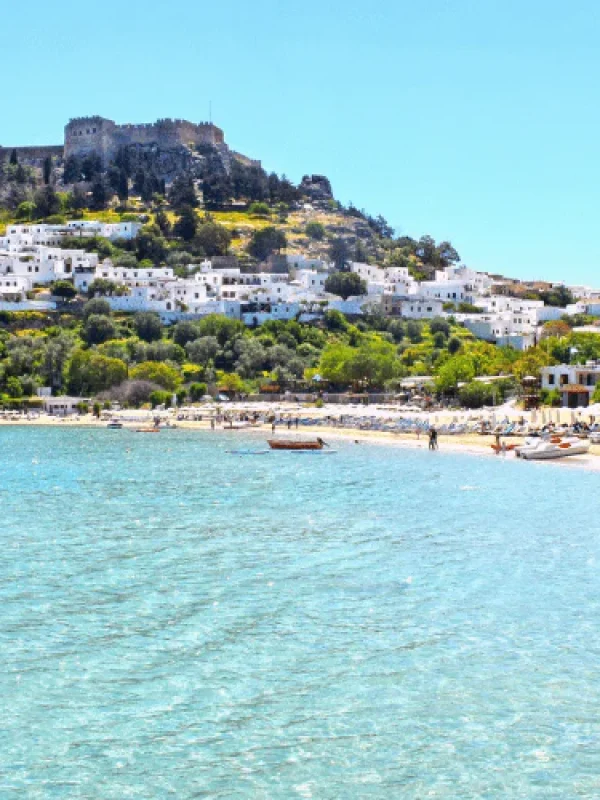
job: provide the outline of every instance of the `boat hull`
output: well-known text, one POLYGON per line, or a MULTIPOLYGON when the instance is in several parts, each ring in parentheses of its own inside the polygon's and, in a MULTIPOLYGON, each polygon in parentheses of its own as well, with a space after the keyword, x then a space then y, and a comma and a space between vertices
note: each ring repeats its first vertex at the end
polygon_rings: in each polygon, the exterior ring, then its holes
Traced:
POLYGON ((268 442, 270 449, 275 450, 322 450, 324 446, 322 442, 314 441, 295 441, 275 440, 269 439, 268 442))
POLYGON ((517 450, 518 457, 528 460, 549 460, 587 454, 589 450, 589 442, 583 442, 580 444, 573 444, 566 447, 563 445, 556 445, 552 447, 534 447, 530 448, 524 447, 517 450))

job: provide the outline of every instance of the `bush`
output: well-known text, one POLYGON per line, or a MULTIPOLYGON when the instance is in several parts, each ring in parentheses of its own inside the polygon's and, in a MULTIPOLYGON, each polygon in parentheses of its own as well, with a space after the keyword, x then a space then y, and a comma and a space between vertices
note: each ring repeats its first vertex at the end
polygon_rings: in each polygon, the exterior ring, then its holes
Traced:
POLYGON ((261 202, 254 202, 250 204, 250 205, 248 210, 250 214, 258 216, 266 217, 270 216, 270 209, 267 203, 261 202))
POLYGON ((489 385, 476 381, 472 381, 459 389, 458 395, 461 405, 467 408, 479 408, 483 406, 492 404, 493 400, 493 394, 492 389, 489 385))
POLYGON ((447 338, 450 334, 450 326, 448 322, 444 319, 440 318, 433 318, 430 323, 430 330, 433 335, 440 332, 447 338))
POLYGON ((462 345, 461 340, 457 337, 452 337, 448 340, 447 347, 448 351, 451 355, 455 355, 460 349, 462 345))
MULTIPOLYGON (((543 388, 540 393, 540 399, 543 405, 547 405, 553 407, 560 407, 561 403, 561 397, 560 392, 556 389, 548 390, 543 388)), ((598 398, 592 397, 592 402, 597 402, 598 398)))
POLYGON ((446 342, 446 337, 442 331, 438 331, 434 334, 433 339, 434 347, 439 350, 444 349, 446 342))
POLYGON ((150 402, 153 408, 159 405, 163 405, 168 409, 171 405, 172 397, 172 393, 167 391, 162 390, 158 390, 151 393, 150 398, 150 402))

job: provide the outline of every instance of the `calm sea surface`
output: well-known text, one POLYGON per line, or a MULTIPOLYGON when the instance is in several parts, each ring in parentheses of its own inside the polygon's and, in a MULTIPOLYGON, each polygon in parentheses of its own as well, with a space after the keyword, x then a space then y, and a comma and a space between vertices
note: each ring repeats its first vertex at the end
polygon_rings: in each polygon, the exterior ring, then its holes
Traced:
POLYGON ((275 453, 261 456, 232 456, 228 448, 260 448, 261 440, 240 435, 174 431, 146 437, 129 431, 1 428, 0 437, 0 798, 179 798, 599 798, 600 787, 600 475, 574 468, 342 443, 335 455, 275 453))

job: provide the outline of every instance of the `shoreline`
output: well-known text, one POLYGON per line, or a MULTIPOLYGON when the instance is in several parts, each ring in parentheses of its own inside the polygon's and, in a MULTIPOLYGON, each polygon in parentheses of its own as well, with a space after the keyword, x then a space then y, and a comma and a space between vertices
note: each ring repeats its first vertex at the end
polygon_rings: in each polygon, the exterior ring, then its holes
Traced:
MULTIPOLYGON (((315 425, 303 425, 298 428, 289 429, 284 425, 278 425, 274 435, 269 424, 254 427, 231 428, 226 425, 220 425, 211 430, 210 421, 206 419, 201 421, 189 420, 174 420, 175 429, 210 433, 217 437, 223 433, 238 433, 255 437, 294 438, 320 435, 321 438, 355 443, 359 445, 382 445, 414 450, 428 450, 428 440, 426 434, 406 433, 357 429, 346 427, 315 425)), ((516 455, 510 451, 505 457, 496 455, 492 449, 494 438, 491 434, 462 433, 454 435, 439 435, 439 452, 453 452, 516 461, 516 455)), ((94 419, 89 416, 55 417, 50 416, 31 419, 0 419, 0 428, 48 427, 106 429, 108 421, 94 419)), ((591 445, 589 453, 563 459, 549 460, 542 463, 583 468, 593 471, 600 471, 600 445, 591 445)), ((134 432, 136 427, 149 424, 146 418, 138 421, 124 420, 122 431, 134 432)), ((506 437, 509 442, 520 442, 522 437, 506 437)))

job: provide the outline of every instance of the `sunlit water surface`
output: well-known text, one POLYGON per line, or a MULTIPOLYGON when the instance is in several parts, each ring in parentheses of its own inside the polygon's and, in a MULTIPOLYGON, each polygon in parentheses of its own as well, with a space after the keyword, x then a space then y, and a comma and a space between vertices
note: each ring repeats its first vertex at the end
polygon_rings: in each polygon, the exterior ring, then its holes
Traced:
POLYGON ((231 455, 228 448, 261 448, 260 439, 231 434, 166 431, 154 437, 128 431, 0 428, 0 798, 9 798, 393 798, 597 798, 600 794, 600 530, 599 475, 578 469, 390 447, 340 444, 336 454, 231 455))

